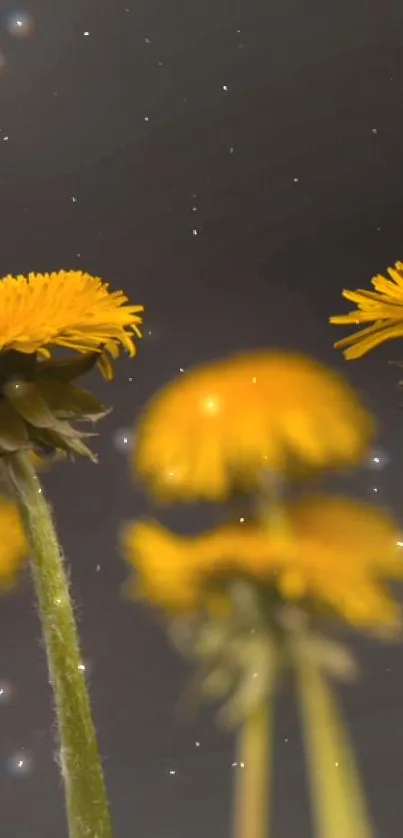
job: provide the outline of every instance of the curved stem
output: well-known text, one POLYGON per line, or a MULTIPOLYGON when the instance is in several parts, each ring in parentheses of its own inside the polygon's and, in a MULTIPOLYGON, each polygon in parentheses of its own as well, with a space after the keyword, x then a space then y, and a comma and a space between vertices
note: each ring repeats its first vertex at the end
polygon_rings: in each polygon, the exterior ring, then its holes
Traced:
POLYGON ((305 658, 297 663, 300 699, 312 799, 313 814, 318 838, 371 838, 373 833, 347 729, 340 715, 336 698, 319 666, 305 658))
POLYGON ((269 832, 269 811, 271 764, 271 731, 272 697, 267 703, 246 719, 238 734, 237 765, 238 776, 235 790, 233 838, 268 838, 269 832))
POLYGON ((8 457, 8 471, 31 551, 31 565, 46 649, 50 679, 53 690, 58 726, 61 768, 65 790, 66 805, 70 838, 111 838, 112 832, 104 781, 79 647, 79 641, 64 563, 51 515, 37 476, 26 454, 19 453, 8 457))

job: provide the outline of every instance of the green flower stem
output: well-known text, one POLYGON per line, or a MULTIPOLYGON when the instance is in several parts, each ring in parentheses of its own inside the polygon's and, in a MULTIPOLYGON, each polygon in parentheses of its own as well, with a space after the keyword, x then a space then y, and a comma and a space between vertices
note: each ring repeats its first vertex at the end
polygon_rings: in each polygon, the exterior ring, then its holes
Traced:
POLYGON ((234 821, 233 838, 268 838, 269 832, 269 812, 271 765, 271 732, 272 698, 266 704, 257 710, 245 720, 238 734, 237 775, 234 804, 234 821))
POLYGON ((61 768, 65 790, 66 806, 70 838, 111 838, 112 830, 103 775, 80 653, 78 636, 63 558, 49 508, 38 479, 27 454, 19 453, 8 457, 8 471, 31 551, 31 564, 46 648, 50 680, 53 688, 59 735, 61 768))
POLYGON ((297 665, 300 699, 312 799, 313 814, 318 838, 371 838, 373 833, 347 729, 339 713, 336 698, 324 675, 316 664, 304 658, 297 665))

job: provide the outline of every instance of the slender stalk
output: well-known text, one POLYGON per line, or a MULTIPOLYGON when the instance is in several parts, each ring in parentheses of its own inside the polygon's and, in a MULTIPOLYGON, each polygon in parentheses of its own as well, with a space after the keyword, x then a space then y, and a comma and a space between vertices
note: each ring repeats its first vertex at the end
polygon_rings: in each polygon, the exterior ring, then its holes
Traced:
POLYGON ((66 806, 70 838, 111 838, 112 831, 103 775, 80 653, 78 636, 64 563, 50 512, 37 476, 26 454, 19 453, 8 457, 8 471, 31 551, 31 563, 47 655, 49 673, 54 695, 60 746, 60 761, 65 790, 66 806))
POLYGON ((346 727, 340 715, 336 698, 319 666, 305 659, 297 665, 300 699, 312 799, 317 838, 371 838, 373 834, 357 767, 346 727))
POLYGON ((268 838, 269 832, 269 810, 271 767, 271 732, 272 698, 267 703, 246 719, 239 732, 237 761, 238 766, 234 805, 235 812, 234 821, 233 838, 268 838))

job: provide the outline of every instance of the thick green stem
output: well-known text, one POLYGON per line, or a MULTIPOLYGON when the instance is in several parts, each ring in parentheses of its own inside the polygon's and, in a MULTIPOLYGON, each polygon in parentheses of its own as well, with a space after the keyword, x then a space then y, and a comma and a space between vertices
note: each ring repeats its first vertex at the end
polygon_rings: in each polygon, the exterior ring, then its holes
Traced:
POLYGON ((111 838, 112 832, 105 786, 80 651, 78 636, 64 563, 50 512, 37 476, 26 454, 16 454, 8 458, 8 471, 30 547, 32 569, 46 649, 51 684, 53 689, 57 717, 60 749, 60 762, 65 789, 66 805, 70 838, 111 838))
POLYGON ((371 838, 373 834, 360 780, 347 730, 340 716, 335 696, 318 665, 304 658, 297 665, 300 698, 311 790, 313 815, 316 823, 317 838, 371 838))
POLYGON ((268 838, 269 832, 269 811, 271 768, 271 730, 272 699, 246 719, 239 732, 237 760, 238 780, 236 784, 234 804, 234 821, 233 838, 268 838))

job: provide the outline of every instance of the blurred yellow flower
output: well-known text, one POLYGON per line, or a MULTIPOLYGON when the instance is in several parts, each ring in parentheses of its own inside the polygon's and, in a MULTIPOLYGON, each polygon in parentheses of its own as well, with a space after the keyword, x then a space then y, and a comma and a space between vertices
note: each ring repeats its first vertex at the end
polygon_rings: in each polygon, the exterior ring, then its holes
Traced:
MULTIPOLYGON (((136 353, 135 337, 140 338, 143 306, 129 305, 126 295, 122 291, 110 292, 108 284, 96 277, 77 271, 60 271, 47 274, 31 273, 27 276, 7 276, 0 280, 0 351, 13 350, 27 354, 36 353, 49 358, 51 345, 70 348, 79 353, 100 353, 104 349, 116 358, 121 345, 132 356, 136 353)), ((111 372, 106 362, 105 373, 111 372)))
POLYGON ((1 534, 0 543, 0 589, 7 590, 13 585, 16 575, 25 559, 27 559, 28 553, 28 545, 23 530, 18 510, 13 503, 1 498, 0 501, 0 530, 1 534))
POLYGON ((130 594, 137 594, 173 614, 209 609, 219 591, 213 582, 240 576, 249 578, 265 588, 277 592, 282 601, 298 603, 315 612, 336 614, 348 623, 363 629, 397 629, 400 616, 398 605, 388 591, 385 583, 387 579, 403 579, 403 562, 397 545, 398 531, 392 520, 383 512, 368 505, 341 497, 318 496, 292 504, 286 508, 288 527, 284 534, 274 533, 258 524, 233 524, 194 538, 182 538, 153 523, 142 522, 128 526, 124 535, 124 549, 127 560, 137 570, 138 582, 130 583, 130 594))
POLYGON ((233 488, 255 488, 265 471, 279 472, 304 468, 340 467, 358 462, 366 451, 373 433, 373 422, 347 383, 333 372, 310 358, 276 351, 256 351, 203 366, 187 373, 166 387, 152 400, 140 422, 133 462, 134 466, 161 499, 224 499, 233 488))
POLYGON ((381 275, 376 276, 370 281, 376 291, 364 290, 360 289, 356 291, 343 290, 343 297, 357 305, 356 309, 347 314, 330 317, 330 323, 340 325, 358 325, 368 323, 373 323, 357 332, 336 342, 333 346, 345 350, 344 354, 347 360, 357 359, 385 341, 403 337, 403 262, 397 262, 393 268, 388 268, 389 279, 381 275))

